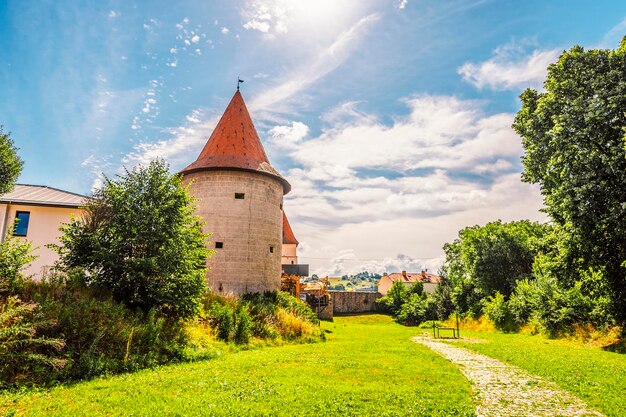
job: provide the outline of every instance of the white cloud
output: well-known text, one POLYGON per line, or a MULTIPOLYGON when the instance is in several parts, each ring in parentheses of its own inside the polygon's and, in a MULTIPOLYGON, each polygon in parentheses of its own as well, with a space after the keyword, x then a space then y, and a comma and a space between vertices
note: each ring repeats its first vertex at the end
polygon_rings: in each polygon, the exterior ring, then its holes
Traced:
POLYGON ((192 35, 191 42, 194 43, 198 43, 200 40, 200 36, 196 35, 194 35, 193 37, 192 35))
POLYGON ((264 22, 256 20, 257 19, 252 19, 244 24, 243 27, 248 30, 256 30, 261 32, 266 33, 268 32, 270 28, 270 24, 268 22, 264 22))
POLYGON ((114 18, 118 17, 120 14, 120 13, 114 10, 110 10, 112 11, 109 11, 108 17, 113 19, 114 18))
POLYGON ((339 34, 332 43, 322 50, 320 54, 311 61, 289 72, 289 76, 281 78, 286 80, 280 84, 273 86, 257 97, 250 103, 250 109, 264 113, 267 117, 269 112, 290 112, 288 99, 298 92, 307 88, 316 81, 332 72, 344 63, 371 24, 379 19, 379 15, 372 14, 362 18, 348 29, 339 34))
POLYGON ((222 27, 221 32, 222 34, 226 35, 228 34, 230 30, 226 27, 222 27))
POLYGON ((355 103, 349 102, 332 110, 322 118, 328 124, 317 137, 308 139, 295 133, 293 125, 279 126, 269 136, 282 138, 280 149, 269 148, 270 161, 274 159, 272 152, 291 158, 296 167, 284 173, 292 185, 292 191, 286 198, 285 206, 297 237, 306 244, 307 250, 302 255, 302 262, 310 262, 317 274, 356 272, 365 269, 378 272, 426 267, 435 272, 441 262, 441 248, 444 243, 453 239, 461 228, 478 223, 484 223, 500 218, 506 221, 523 218, 544 219, 544 215, 538 212, 542 200, 537 188, 520 182, 519 158, 522 153, 520 140, 510 128, 513 114, 485 114, 481 103, 448 96, 420 95, 403 100, 410 109, 409 115, 394 118, 391 124, 382 123, 375 116, 359 111, 355 103), (374 248, 385 248, 384 253, 403 253, 401 260, 381 257, 374 248), (336 256, 338 249, 352 248, 353 260, 336 256), (333 246, 329 242, 343 242, 333 246))
POLYGON ((513 42, 496 48, 492 57, 486 61, 479 63, 466 62, 457 70, 465 81, 481 89, 486 88, 497 90, 519 90, 529 87, 540 89, 546 77, 548 65, 556 61, 560 51, 559 49, 543 50, 535 49, 531 52, 528 51, 528 41, 523 41, 519 43, 513 42))
POLYGON ((305 138, 309 131, 309 127, 303 123, 299 122, 292 122, 291 125, 276 126, 269 130, 269 143, 279 148, 295 148, 300 144, 303 138, 305 138))
POLYGON ((209 117, 201 110, 195 110, 190 114, 186 118, 190 125, 167 129, 163 132, 170 138, 158 141, 155 143, 140 143, 134 146, 133 150, 123 157, 122 163, 128 166, 133 166, 139 164, 146 164, 153 160, 160 158, 165 159, 174 166, 182 168, 182 165, 191 163, 206 141, 217 123, 218 117, 209 117), (189 155, 194 155, 191 159, 189 155))
POLYGON ((247 21, 242 26, 247 30, 256 30, 263 33, 267 33, 272 29, 280 33, 287 33, 287 26, 285 21, 287 11, 286 6, 277 2, 259 0, 255 0, 248 3, 242 13, 247 21))
POLYGON ((394 3, 394 7, 395 7, 399 9, 405 9, 408 4, 408 0, 399 0, 394 3))

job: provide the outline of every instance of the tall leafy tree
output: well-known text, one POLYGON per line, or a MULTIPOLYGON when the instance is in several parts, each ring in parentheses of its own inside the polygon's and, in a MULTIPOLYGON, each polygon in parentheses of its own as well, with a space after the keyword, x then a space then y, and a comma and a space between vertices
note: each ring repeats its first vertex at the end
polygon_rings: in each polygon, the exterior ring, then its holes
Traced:
POLYGON ((497 221, 488 223, 484 226, 467 227, 459 232, 459 238, 445 245, 446 261, 444 265, 444 273, 448 275, 455 288, 457 305, 464 311, 472 311, 482 298, 499 292, 507 296, 511 294, 519 280, 531 277, 533 262, 538 250, 538 244, 549 226, 525 220, 507 223, 497 221))
MULTIPOLYGON (((626 37, 617 50, 585 50, 578 45, 563 53, 555 64, 550 65, 543 93, 528 88, 521 96, 522 106, 512 127, 522 136, 525 152, 523 181, 540 184, 548 214, 567 236, 568 256, 564 257, 565 262, 572 264, 582 259, 587 268, 601 270, 611 289, 615 314, 622 323, 626 322, 626 98, 626 37)), ((572 271, 576 268, 563 268, 572 271)))
POLYGON ((9 133, 3 132, 3 128, 0 124, 0 195, 11 191, 22 169, 23 163, 17 153, 17 149, 14 145, 9 133))
POLYGON ((180 176, 169 174, 167 165, 162 161, 154 161, 146 166, 140 166, 115 179, 106 179, 104 186, 96 191, 86 207, 86 215, 62 226, 61 246, 57 246, 61 262, 66 268, 81 267, 87 271, 87 284, 107 288, 117 300, 132 308, 138 308, 146 311, 155 308, 172 317, 189 318, 197 312, 201 296, 206 289, 205 279, 206 259, 212 252, 205 247, 206 236, 201 230, 200 219, 194 215, 193 199, 182 185, 180 176))

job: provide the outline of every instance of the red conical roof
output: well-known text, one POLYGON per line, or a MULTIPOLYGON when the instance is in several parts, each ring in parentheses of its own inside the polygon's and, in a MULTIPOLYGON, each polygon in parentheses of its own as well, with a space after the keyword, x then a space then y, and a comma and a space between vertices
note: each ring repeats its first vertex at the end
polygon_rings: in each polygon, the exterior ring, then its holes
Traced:
POLYGON ((298 245, 299 243, 295 237, 287 218, 285 213, 283 210, 283 244, 294 244, 298 245))
POLYGON ((290 184, 271 166, 244 102, 241 92, 237 91, 234 95, 217 125, 196 161, 180 171, 183 175, 198 171, 221 169, 234 169, 258 172, 262 174, 271 176, 276 178, 282 183, 285 195, 291 188, 290 184))

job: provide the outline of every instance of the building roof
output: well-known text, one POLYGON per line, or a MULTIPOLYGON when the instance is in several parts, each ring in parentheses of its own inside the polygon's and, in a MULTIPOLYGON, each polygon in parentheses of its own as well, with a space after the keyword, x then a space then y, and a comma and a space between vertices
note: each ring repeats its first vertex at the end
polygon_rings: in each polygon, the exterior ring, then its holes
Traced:
POLYGON ((0 204, 17 204, 47 206, 74 207, 83 206, 88 197, 78 194, 46 186, 20 184, 16 184, 14 190, 0 196, 0 204))
MULTIPOLYGON (((391 279, 392 282, 396 282, 398 281, 406 283, 413 283, 417 282, 428 283, 439 283, 441 279, 440 276, 423 271, 419 273, 405 273, 407 272, 399 273, 394 273, 386 275, 391 279)), ((385 277, 384 275, 381 279, 385 277)))
POLYGON ((241 94, 238 90, 234 95, 221 118, 196 161, 180 171, 183 175, 199 171, 221 169, 236 169, 256 172, 273 177, 279 180, 283 186, 285 195, 292 187, 270 164, 241 94))
POLYGON ((299 243, 297 239, 295 237, 285 213, 283 209, 283 244, 294 244, 298 245, 299 243))

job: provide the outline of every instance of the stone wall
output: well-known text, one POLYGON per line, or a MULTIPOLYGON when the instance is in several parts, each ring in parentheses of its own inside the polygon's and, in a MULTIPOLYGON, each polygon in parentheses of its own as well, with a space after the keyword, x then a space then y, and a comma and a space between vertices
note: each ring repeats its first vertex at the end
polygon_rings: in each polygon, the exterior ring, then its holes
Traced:
POLYGON ((333 309, 334 314, 346 314, 370 312, 374 312, 376 309, 375 301, 382 296, 378 293, 371 292, 329 291, 332 297, 333 309))
POLYGON ((196 213, 205 221, 204 232, 211 234, 209 248, 215 250, 215 254, 207 261, 207 283, 217 293, 239 295, 250 292, 260 292, 280 289, 282 242, 282 216, 283 186, 278 180, 272 177, 252 172, 231 170, 207 170, 184 175, 184 183, 192 182, 190 186, 190 193, 198 199, 196 213), (215 242, 222 242, 223 248, 216 248, 215 242), (243 198, 235 198, 236 193, 243 193, 243 198))

